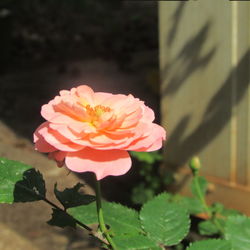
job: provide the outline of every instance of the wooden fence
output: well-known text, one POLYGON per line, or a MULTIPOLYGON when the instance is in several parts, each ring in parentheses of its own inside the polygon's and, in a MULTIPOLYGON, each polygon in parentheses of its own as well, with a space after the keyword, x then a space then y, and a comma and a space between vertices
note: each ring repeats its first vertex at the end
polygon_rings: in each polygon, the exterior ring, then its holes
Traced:
POLYGON ((227 207, 235 208, 250 214, 250 90, 249 86, 250 80, 250 2, 244 1, 212 0, 207 1, 199 0, 188 1, 159 1, 160 58, 162 105, 163 124, 168 132, 168 139, 165 152, 165 161, 168 167, 177 171, 179 178, 179 188, 185 192, 189 178, 186 163, 192 156, 197 155, 201 158, 203 165, 201 174, 207 177, 214 186, 208 196, 210 202, 218 201, 223 202, 227 207))

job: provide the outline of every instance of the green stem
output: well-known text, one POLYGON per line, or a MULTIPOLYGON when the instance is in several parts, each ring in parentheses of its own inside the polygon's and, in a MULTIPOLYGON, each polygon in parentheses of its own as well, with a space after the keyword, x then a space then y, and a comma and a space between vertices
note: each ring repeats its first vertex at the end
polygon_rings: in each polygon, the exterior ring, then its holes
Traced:
POLYGON ((109 243, 111 247, 113 250, 117 250, 117 248, 114 243, 110 235, 109 234, 108 229, 107 229, 104 221, 103 212, 101 201, 101 195, 100 184, 98 180, 96 178, 96 203, 98 219, 99 223, 100 229, 102 233, 109 243))
POLYGON ((194 176, 194 181, 198 196, 198 197, 200 200, 205 210, 209 217, 211 217, 211 215, 212 215, 210 210, 208 206, 207 205, 201 190, 198 180, 198 176, 194 176))
POLYGON ((221 235, 224 235, 224 229, 216 218, 215 218, 212 220, 213 222, 217 227, 220 232, 221 235))
POLYGON ((202 193, 198 180, 198 175, 194 175, 194 181, 198 196, 206 212, 210 219, 211 217, 212 221, 214 224, 218 229, 222 235, 224 234, 224 230, 223 228, 217 219, 214 217, 213 216, 207 204, 203 194, 202 193))

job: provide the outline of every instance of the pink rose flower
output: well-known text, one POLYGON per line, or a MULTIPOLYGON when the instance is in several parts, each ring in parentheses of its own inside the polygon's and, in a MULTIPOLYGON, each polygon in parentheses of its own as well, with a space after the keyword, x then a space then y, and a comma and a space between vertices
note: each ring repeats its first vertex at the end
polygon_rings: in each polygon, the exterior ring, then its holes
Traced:
POLYGON ((35 149, 41 152, 49 153, 49 157, 55 160, 60 167, 65 164, 68 169, 77 172, 84 172, 89 171, 95 173, 98 180, 110 175, 116 176, 125 174, 131 168, 131 160, 127 151, 152 151, 160 149, 165 138, 165 130, 160 126, 154 123, 154 112, 141 101, 131 95, 114 94, 99 92, 95 92, 89 87, 85 85, 78 86, 80 87, 60 91, 60 95, 56 97, 47 104, 43 105, 41 110, 41 114, 47 121, 40 125, 36 130, 34 134, 35 149))

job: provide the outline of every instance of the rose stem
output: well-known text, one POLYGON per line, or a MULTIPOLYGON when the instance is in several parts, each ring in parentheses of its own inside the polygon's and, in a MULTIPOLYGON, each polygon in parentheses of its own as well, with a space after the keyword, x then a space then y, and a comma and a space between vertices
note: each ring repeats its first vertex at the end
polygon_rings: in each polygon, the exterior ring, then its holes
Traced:
POLYGON ((97 213, 100 229, 102 233, 105 237, 109 243, 113 250, 117 250, 117 248, 114 243, 110 235, 109 234, 108 229, 107 229, 104 221, 103 212, 101 201, 101 196, 100 183, 96 178, 96 201, 97 213))

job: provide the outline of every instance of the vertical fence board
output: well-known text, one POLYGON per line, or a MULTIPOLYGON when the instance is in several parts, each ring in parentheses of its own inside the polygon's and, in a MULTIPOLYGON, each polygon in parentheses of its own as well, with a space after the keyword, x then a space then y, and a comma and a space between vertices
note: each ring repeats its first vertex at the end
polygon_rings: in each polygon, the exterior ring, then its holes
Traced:
MULTIPOLYGON (((239 74, 237 83, 237 84, 242 86, 240 87, 244 89, 244 98, 241 98, 237 107, 237 136, 238 134, 237 143, 237 183, 241 184, 246 185, 250 184, 250 181, 248 173, 250 167, 250 163, 248 159, 250 150, 249 146, 250 146, 250 110, 250 94, 248 86, 244 86, 249 84, 249 71, 250 71, 249 58, 248 59, 248 67, 246 67, 246 73, 243 73, 244 80, 239 74), (248 73, 248 77, 244 76, 248 73)), ((239 58, 243 57, 247 50, 249 50, 250 40, 250 12, 249 3, 237 3, 238 27, 237 38, 238 42, 237 47, 238 56, 239 58)), ((240 96, 240 90, 235 94, 240 96)), ((238 73, 242 74, 241 72, 238 73)))

